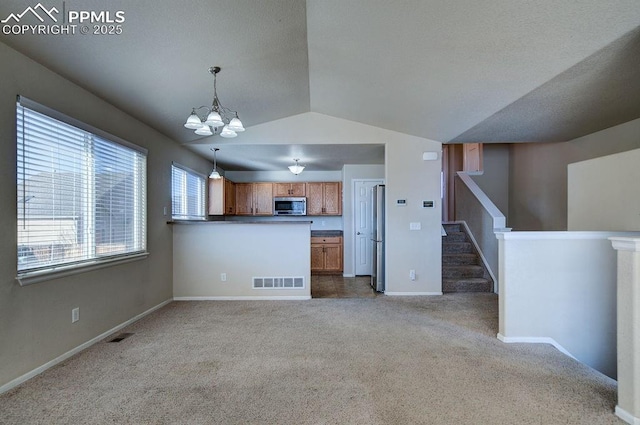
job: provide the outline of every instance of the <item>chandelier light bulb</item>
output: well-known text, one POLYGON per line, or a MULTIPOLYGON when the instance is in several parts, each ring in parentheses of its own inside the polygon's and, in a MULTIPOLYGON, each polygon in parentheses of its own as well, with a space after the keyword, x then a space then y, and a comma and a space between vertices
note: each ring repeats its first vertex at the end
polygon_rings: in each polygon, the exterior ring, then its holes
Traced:
POLYGON ((224 123, 221 118, 220 114, 215 111, 211 111, 208 115, 205 124, 212 127, 218 127, 224 125, 224 123))
POLYGON ((242 123, 238 117, 234 117, 229 123, 228 125, 229 129, 233 130, 235 132, 241 132, 245 131, 245 130, 242 123))
POLYGON ((194 109, 191 114, 188 118, 184 126, 189 129, 197 129, 201 127, 201 121, 197 114, 196 113, 194 109))
POLYGON ((220 133, 220 136, 226 138, 233 138, 237 136, 237 133, 234 131, 230 129, 228 125, 225 125, 220 133))
POLYGON ((213 135, 213 133, 210 128, 210 127, 206 125, 202 125, 201 127, 195 130, 195 133, 199 135, 205 136, 209 136, 213 135))

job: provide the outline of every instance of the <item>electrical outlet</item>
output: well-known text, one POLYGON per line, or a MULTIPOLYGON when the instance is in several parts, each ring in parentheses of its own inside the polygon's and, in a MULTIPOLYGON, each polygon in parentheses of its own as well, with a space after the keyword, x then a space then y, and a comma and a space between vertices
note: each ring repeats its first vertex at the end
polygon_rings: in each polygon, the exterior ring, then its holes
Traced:
POLYGON ((226 282, 227 280, 227 274, 225 273, 221 273, 220 278, 220 279, 222 282, 226 282))
POLYGON ((79 307, 77 307, 72 309, 72 323, 74 323, 78 321, 79 319, 79 307))
POLYGON ((411 269, 409 272, 409 276, 412 281, 414 281, 416 279, 416 275, 415 270, 411 269))

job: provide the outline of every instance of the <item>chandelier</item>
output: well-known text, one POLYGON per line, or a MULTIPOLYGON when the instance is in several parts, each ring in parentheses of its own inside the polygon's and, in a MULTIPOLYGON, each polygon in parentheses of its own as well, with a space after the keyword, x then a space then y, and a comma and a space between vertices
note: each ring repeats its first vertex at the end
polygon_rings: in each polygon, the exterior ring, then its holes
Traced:
POLYGON ((229 109, 221 105, 217 95, 216 78, 217 74, 221 71, 220 67, 217 66, 208 68, 208 72, 214 76, 214 92, 211 106, 202 106, 192 109, 191 115, 188 117, 184 126, 189 129, 195 130, 195 133, 202 136, 209 136, 217 134, 226 138, 232 138, 237 136, 237 133, 245 130, 237 112, 229 109), (205 113, 201 116, 197 114, 203 109, 205 113))

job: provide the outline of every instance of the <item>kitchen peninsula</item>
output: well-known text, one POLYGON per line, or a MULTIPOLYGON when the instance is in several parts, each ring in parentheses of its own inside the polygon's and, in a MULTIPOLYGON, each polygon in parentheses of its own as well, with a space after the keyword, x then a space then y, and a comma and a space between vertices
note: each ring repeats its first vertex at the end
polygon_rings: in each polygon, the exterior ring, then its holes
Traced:
POLYGON ((174 299, 179 300, 270 299, 310 299, 310 249, 311 221, 258 221, 254 222, 220 221, 171 221, 173 232, 173 265, 174 299))

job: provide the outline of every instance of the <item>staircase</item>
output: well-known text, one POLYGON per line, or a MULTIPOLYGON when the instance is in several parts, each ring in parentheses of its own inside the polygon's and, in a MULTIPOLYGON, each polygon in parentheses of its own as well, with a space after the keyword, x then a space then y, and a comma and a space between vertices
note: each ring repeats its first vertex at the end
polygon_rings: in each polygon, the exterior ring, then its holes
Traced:
POLYGON ((473 244, 465 232, 464 227, 460 224, 442 224, 447 234, 448 235, 442 237, 442 273, 443 285, 442 289, 444 293, 459 292, 493 292, 493 281, 480 259, 473 244))

